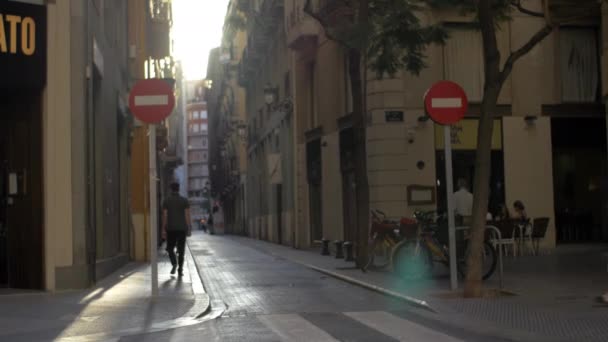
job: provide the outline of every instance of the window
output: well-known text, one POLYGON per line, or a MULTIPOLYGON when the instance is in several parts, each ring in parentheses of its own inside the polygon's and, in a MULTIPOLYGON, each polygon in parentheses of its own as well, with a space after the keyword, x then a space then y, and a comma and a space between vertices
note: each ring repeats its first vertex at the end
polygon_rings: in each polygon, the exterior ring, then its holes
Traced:
POLYGON ((195 119, 199 119, 199 112, 197 111, 196 110, 193 114, 193 118, 195 119))
POLYGON ((203 123, 199 126, 201 126, 201 132, 207 132, 208 130, 208 125, 207 123, 203 123))
POLYGON ((206 110, 204 111, 202 111, 201 114, 201 119, 206 119, 208 118, 208 114, 206 110))
POLYGON ((194 133, 198 133, 199 131, 199 126, 198 124, 194 124, 193 127, 193 131, 194 133))
POLYGON ((483 92, 484 74, 484 65, 481 34, 477 29, 460 26, 449 30, 450 37, 444 46, 445 75, 447 79, 455 82, 461 85, 467 94, 470 102, 481 102, 483 92))
POLYGON ((208 160, 208 154, 207 152, 203 152, 202 155, 202 159, 200 159, 204 162, 207 162, 208 160))
POLYGON ((599 55, 597 39, 597 31, 593 28, 560 28, 559 34, 560 54, 559 58, 560 62, 560 66, 562 97, 562 101, 567 102, 594 102, 598 100, 599 86, 599 55))
POLYGON ((201 143, 202 147, 206 148, 207 146, 207 138, 202 138, 202 139, 201 143))

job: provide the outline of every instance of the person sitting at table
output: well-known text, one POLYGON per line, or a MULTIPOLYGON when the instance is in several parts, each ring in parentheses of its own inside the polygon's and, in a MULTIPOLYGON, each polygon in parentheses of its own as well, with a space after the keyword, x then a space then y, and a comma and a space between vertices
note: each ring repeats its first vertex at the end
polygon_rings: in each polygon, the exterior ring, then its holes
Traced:
POLYGON ((523 224, 528 222, 528 216, 526 212, 525 207, 522 201, 518 200, 516 201, 515 201, 513 205, 514 209, 514 213, 512 218, 517 221, 519 221, 523 224))

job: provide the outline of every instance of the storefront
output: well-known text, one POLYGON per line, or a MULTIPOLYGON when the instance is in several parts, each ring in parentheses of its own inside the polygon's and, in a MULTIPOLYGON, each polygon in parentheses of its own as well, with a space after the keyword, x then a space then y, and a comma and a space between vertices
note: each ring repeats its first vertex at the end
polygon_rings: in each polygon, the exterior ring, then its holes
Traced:
MULTIPOLYGON (((478 119, 466 119, 452 126, 453 172, 454 190, 457 191, 457 181, 463 178, 467 183, 470 191, 473 192, 473 183, 475 172, 475 165, 477 141, 478 119)), ((495 119, 494 124, 492 141, 491 164, 489 211, 493 213, 498 211, 499 206, 505 203, 504 157, 503 153, 502 130, 502 119, 495 119)), ((437 210, 443 213, 446 209, 445 170, 445 160, 443 126, 436 125, 435 132, 436 160, 437 198, 437 210)))
POLYGON ((0 5, 0 145, 0 288, 13 288, 40 289, 44 288, 44 254, 42 172, 42 92, 46 82, 46 7, 16 2, 2 1, 0 5))

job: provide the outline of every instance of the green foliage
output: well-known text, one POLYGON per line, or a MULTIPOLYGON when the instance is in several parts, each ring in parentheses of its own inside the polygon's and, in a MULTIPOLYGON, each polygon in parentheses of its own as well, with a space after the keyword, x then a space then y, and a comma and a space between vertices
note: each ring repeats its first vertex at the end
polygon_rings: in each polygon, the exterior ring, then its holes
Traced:
POLYGON ((423 25, 417 15, 423 10, 420 1, 402 0, 375 0, 370 2, 370 19, 371 29, 367 47, 367 57, 371 68, 380 76, 386 73, 392 75, 403 69, 417 75, 422 69, 426 67, 424 51, 429 44, 442 44, 447 38, 447 33, 441 25, 423 25))

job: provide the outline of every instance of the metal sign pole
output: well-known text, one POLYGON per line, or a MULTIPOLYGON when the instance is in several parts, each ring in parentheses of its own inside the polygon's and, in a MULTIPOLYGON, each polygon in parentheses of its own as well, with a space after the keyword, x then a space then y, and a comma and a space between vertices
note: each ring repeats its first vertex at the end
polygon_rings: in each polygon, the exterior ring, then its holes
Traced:
POLYGON ((158 280, 157 257, 157 242, 158 222, 157 179, 156 156, 156 126, 150 123, 149 128, 149 165, 150 187, 149 191, 150 201, 150 251, 151 273, 151 297, 158 297, 158 280))
POLYGON ((447 215, 448 219, 449 245, 450 271, 450 281, 452 290, 456 290, 458 287, 456 255, 456 235, 455 218, 453 198, 453 178, 452 161, 451 126, 448 125, 444 125, 444 142, 445 158, 446 180, 447 215))

